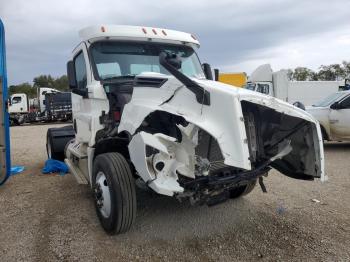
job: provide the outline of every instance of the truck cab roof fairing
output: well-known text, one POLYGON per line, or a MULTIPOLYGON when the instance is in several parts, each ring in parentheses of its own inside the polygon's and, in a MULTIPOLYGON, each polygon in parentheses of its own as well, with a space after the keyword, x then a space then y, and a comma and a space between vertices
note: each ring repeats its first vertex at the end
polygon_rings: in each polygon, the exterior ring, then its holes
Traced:
POLYGON ((177 42, 186 43, 199 48, 200 44, 196 37, 190 34, 184 32, 166 29, 138 26, 114 25, 103 25, 99 26, 93 26, 87 27, 79 31, 79 35, 82 41, 89 41, 93 42, 97 40, 105 38, 116 39, 144 40, 152 41, 165 42, 177 42))

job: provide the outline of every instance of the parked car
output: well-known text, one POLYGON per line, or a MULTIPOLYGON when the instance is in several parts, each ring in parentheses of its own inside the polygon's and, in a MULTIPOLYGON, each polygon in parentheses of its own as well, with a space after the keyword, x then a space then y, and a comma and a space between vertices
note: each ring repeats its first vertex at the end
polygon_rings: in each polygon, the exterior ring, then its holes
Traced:
POLYGON ((305 110, 315 117, 320 123, 324 141, 325 140, 332 141, 350 141, 350 91, 342 91, 331 94, 327 97, 314 105, 305 109, 305 110))

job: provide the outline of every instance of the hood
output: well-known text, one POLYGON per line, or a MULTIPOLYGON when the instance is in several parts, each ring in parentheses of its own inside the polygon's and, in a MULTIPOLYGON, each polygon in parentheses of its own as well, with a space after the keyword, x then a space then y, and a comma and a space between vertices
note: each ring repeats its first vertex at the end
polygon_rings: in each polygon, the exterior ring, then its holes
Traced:
POLYGON ((308 113, 303 110, 288 103, 279 99, 257 92, 242 88, 237 88, 233 86, 222 83, 216 81, 206 80, 196 80, 200 85, 204 87, 211 93, 216 92, 225 93, 229 95, 237 97, 241 101, 246 101, 251 102, 265 106, 275 110, 278 112, 301 118, 311 122, 316 123, 317 121, 308 113))

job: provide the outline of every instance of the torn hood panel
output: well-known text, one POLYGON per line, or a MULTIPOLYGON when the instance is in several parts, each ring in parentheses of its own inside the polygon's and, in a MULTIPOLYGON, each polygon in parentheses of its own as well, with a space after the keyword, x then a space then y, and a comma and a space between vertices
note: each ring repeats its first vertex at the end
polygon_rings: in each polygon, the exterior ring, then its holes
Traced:
POLYGON ((249 170, 252 169, 246 130, 241 102, 245 101, 271 109, 281 114, 286 115, 304 120, 313 124, 313 142, 317 144, 314 148, 314 154, 317 155, 319 169, 318 176, 324 181, 323 147, 320 128, 318 122, 311 115, 304 111, 278 99, 255 92, 239 88, 235 88, 229 85, 213 81, 193 79, 208 91, 210 92, 210 106, 201 105, 197 102, 194 94, 175 78, 159 74, 143 74, 142 77, 160 77, 168 80, 159 88, 149 87, 140 87, 134 88, 132 99, 124 108, 122 118, 118 130, 119 132, 126 131, 133 135, 142 124, 145 118, 151 113, 155 111, 164 111, 176 115, 181 116, 187 121, 206 131, 217 140, 225 160, 225 164, 232 166, 249 170))

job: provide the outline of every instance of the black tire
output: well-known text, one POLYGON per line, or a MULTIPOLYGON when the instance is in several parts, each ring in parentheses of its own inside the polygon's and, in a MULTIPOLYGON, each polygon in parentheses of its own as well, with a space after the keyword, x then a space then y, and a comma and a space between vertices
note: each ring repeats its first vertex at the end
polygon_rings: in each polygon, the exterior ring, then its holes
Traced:
POLYGON ((68 142, 75 137, 74 128, 70 125, 71 126, 66 126, 59 128, 49 128, 47 132, 46 142, 46 146, 48 158, 50 158, 61 161, 64 161, 65 157, 65 149, 68 142))
POLYGON ((323 142, 324 142, 329 140, 328 136, 324 128, 323 127, 322 125, 321 127, 321 131, 323 142))
POLYGON ((65 160, 64 159, 64 154, 61 152, 57 152, 57 150, 55 150, 55 146, 53 142, 53 137, 49 129, 47 133, 46 145, 47 155, 49 159, 53 159, 61 161, 65 160))
POLYGON ((106 232, 112 235, 126 232, 130 229, 136 217, 136 198, 135 183, 129 165, 123 156, 118 153, 106 153, 99 155, 95 158, 93 166, 93 176, 92 178, 93 188, 95 195, 95 203, 97 215, 100 221, 102 226, 106 232), (104 213, 104 198, 102 198, 102 207, 101 204, 101 196, 105 192, 108 187, 107 193, 109 193, 110 207, 110 213, 104 213), (104 176, 102 182, 105 188, 101 189, 101 180, 97 181, 97 178, 101 177, 101 171, 104 176))
POLYGON ((10 126, 20 126, 20 124, 16 118, 11 118, 10 116, 10 126))
POLYGON ((246 185, 231 189, 230 191, 229 189, 229 197, 232 199, 241 197, 250 193, 254 188, 256 184, 257 180, 253 180, 246 185))

